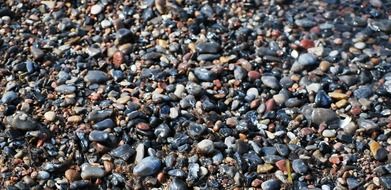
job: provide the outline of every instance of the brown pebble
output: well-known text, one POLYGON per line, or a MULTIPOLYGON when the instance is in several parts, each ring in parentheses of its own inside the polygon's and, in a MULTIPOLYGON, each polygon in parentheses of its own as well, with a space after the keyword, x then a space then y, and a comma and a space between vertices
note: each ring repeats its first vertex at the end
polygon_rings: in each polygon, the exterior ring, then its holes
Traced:
POLYGON ((300 41, 300 46, 301 46, 306 49, 308 49, 314 47, 315 45, 313 41, 308 39, 304 39, 300 41))
POLYGON ((251 184, 251 186, 256 188, 261 186, 261 185, 263 181, 259 179, 254 179, 251 184))
POLYGON ((250 71, 249 73, 248 71, 248 76, 250 80, 255 80, 260 78, 261 74, 257 71, 250 71))
POLYGON ((116 51, 113 55, 113 64, 115 67, 119 67, 123 62, 124 64, 124 56, 122 52, 120 51, 116 51))
POLYGON ((328 61, 321 61, 319 67, 323 72, 329 71, 328 70, 331 65, 328 61))
POLYGON ((146 123, 142 122, 140 124, 139 122, 136 126, 136 128, 144 131, 150 130, 150 125, 146 123))
POLYGON ((72 182, 79 179, 80 177, 80 173, 75 169, 69 169, 65 171, 65 178, 70 182, 72 182))

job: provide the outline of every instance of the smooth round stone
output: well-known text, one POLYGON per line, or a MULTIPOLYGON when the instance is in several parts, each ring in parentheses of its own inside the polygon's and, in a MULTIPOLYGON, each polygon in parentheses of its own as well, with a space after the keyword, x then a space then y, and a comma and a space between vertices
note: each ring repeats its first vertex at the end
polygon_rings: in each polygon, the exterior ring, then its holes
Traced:
POLYGON ((101 83, 105 82, 109 79, 108 75, 104 72, 99 70, 90 70, 84 78, 84 81, 90 83, 101 83))
POLYGON ((363 42, 358 42, 354 44, 354 47, 361 50, 362 48, 363 50, 366 46, 367 45, 363 42))
POLYGON ((115 124, 113 120, 109 118, 105 119, 101 121, 100 121, 93 125, 94 130, 95 129, 102 130, 109 128, 111 128, 115 127, 115 124))
POLYGON ((304 39, 300 41, 300 46, 301 46, 306 49, 307 49, 311 48, 315 46, 315 44, 312 40, 306 39, 304 39))
POLYGON ((103 6, 99 4, 95 4, 97 5, 93 5, 91 8, 90 13, 94 15, 100 14, 102 12, 103 8, 103 6))
POLYGON ((292 65, 291 70, 293 72, 299 72, 305 70, 307 70, 314 67, 318 64, 316 56, 310 53, 303 53, 305 54, 301 54, 296 62, 292 65))
POLYGON ((105 19, 105 21, 104 19, 101 23, 102 28, 107 28, 111 26, 111 22, 110 21, 105 19))
POLYGON ((120 158, 126 161, 132 156, 135 154, 135 150, 128 144, 124 144, 114 149, 110 152, 110 155, 117 158, 120 158))
POLYGON ((272 179, 268 180, 262 183, 261 186, 262 190, 280 190, 281 186, 280 181, 279 181, 275 179, 272 179))
POLYGON ((273 89, 278 89, 280 88, 279 83, 276 77, 272 76, 268 76, 266 75, 265 77, 265 75, 261 77, 261 80, 265 86, 266 86, 273 89))
POLYGON ((8 91, 4 93, 1 99, 2 103, 5 103, 6 104, 11 102, 17 99, 18 98, 17 94, 13 91, 8 91))
POLYGON ((295 172, 301 174, 305 174, 307 173, 309 169, 307 165, 304 161, 300 159, 295 159, 297 160, 293 160, 292 163, 292 167, 295 172))
POLYGON ((76 87, 72 85, 68 85, 64 84, 63 85, 57 86, 55 89, 56 92, 63 94, 70 94, 75 92, 76 91, 76 87))
POLYGON ((379 161, 383 161, 387 159, 389 153, 385 148, 381 147, 382 148, 379 148, 376 152, 374 156, 375 159, 379 161))
POLYGON ((331 138, 336 136, 336 131, 335 130, 331 130, 327 129, 323 131, 322 134, 325 138, 326 137, 331 138))
POLYGON ((333 110, 324 108, 314 108, 310 116, 311 120, 314 124, 319 125, 324 122, 327 124, 332 123, 339 121, 339 117, 338 116, 333 110))
POLYGON ((246 77, 247 73, 247 71, 243 68, 239 66, 237 66, 236 68, 235 66, 234 73, 234 78, 237 80, 242 80, 246 77))
POLYGON ((161 162, 158 158, 150 156, 143 159, 135 166, 133 170, 133 174, 139 176, 149 176, 154 174, 159 170, 161 166, 161 162))
POLYGON ((89 136, 89 140, 91 141, 100 142, 104 142, 108 140, 109 136, 109 134, 107 132, 103 131, 94 130, 90 132, 89 136))
POLYGON ((259 96, 259 92, 257 88, 249 88, 246 93, 247 97, 248 97, 252 99, 257 98, 259 96))
POLYGON ((214 145, 213 141, 212 141, 208 139, 205 139, 201 141, 197 144, 197 149, 200 153, 207 154, 213 153, 215 148, 214 145))
POLYGON ((214 80, 217 76, 215 72, 212 71, 204 68, 195 68, 194 70, 194 74, 198 79, 202 81, 206 81, 210 82, 214 80))
POLYGON ((45 180, 50 178, 50 174, 46 171, 38 171, 38 173, 37 178, 40 179, 45 180))
POLYGON ((97 166, 93 166, 89 164, 83 164, 81 168, 81 175, 82 179, 100 178, 104 176, 104 169, 101 169, 103 168, 97 166))
POLYGON ((196 49, 198 53, 206 53, 215 54, 220 52, 220 45, 214 42, 207 42, 203 43, 200 43, 196 45, 196 49))
POLYGON ((56 118, 56 113, 52 111, 49 111, 45 113, 44 116, 45 120, 50 121, 54 121, 56 118))
POLYGON ((168 190, 187 190, 188 188, 186 183, 182 180, 178 178, 174 178, 170 184, 168 190))

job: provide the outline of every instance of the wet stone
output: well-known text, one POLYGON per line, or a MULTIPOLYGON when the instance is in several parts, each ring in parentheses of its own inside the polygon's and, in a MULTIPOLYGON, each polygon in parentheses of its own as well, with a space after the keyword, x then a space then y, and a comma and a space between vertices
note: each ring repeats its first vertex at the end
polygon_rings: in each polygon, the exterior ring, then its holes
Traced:
POLYGON ((125 28, 122 28, 118 30, 116 34, 116 41, 117 39, 119 46, 120 44, 124 44, 130 42, 131 42, 132 38, 132 34, 133 35, 131 31, 130 30, 125 28))
POLYGON ((90 132, 89 136, 89 140, 92 141, 100 142, 104 142, 109 139, 109 134, 107 132, 103 131, 94 130, 90 132))
POLYGON ((280 85, 279 87, 279 83, 276 77, 272 76, 265 75, 261 77, 261 79, 265 86, 266 86, 273 89, 279 89, 280 85))
POLYGON ((110 152, 110 155, 117 158, 120 158, 126 161, 132 156, 135 154, 135 150, 129 145, 128 144, 124 144, 114 149, 110 152))
POLYGON ((106 119, 105 119, 101 121, 100 121, 93 125, 93 128, 99 130, 103 130, 109 128, 113 128, 115 125, 114 121, 112 119, 108 118, 106 119))
POLYGON ((161 166, 161 162, 158 158, 150 156, 141 160, 133 169, 133 174, 137 175, 138 176, 149 176, 154 174, 159 170, 161 166))
POLYGON ((271 179, 269 180, 268 180, 264 182, 261 184, 261 188, 264 190, 279 190, 281 187, 280 181, 279 181, 275 179, 271 179))

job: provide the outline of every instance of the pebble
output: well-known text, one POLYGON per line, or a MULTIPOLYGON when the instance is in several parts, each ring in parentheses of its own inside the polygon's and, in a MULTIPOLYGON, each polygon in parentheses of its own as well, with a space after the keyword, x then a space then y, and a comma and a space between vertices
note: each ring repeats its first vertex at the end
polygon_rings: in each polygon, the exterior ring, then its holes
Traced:
POLYGON ((64 84, 63 85, 57 86, 55 89, 56 92, 63 94, 71 94, 75 92, 76 91, 76 87, 72 85, 68 85, 64 84))
POLYGON ((218 43, 212 42, 203 42, 205 43, 200 43, 196 45, 196 49, 198 53, 207 53, 214 54, 219 53, 220 49, 220 45, 218 43))
POLYGON ((56 117, 56 113, 52 111, 49 111, 45 113, 44 116, 45 120, 50 121, 55 121, 56 117))
POLYGON ((168 190, 187 190, 188 188, 185 182, 178 178, 174 178, 170 184, 168 188, 168 190))
POLYGON ((358 180, 353 177, 348 177, 346 180, 347 186, 348 184, 348 189, 352 190, 355 189, 361 185, 361 184, 358 180))
POLYGON ((18 111, 19 112, 17 112, 11 116, 8 117, 8 121, 10 125, 13 129, 26 131, 30 131, 35 129, 38 128, 38 124, 31 116, 26 113, 18 111))
POLYGON ((105 82, 109 79, 107 75, 107 74, 102 71, 96 70, 90 70, 84 78, 84 82, 85 81, 89 83, 101 83, 105 82))
POLYGON ((208 139, 205 139, 201 141, 197 144, 197 149, 200 153, 205 154, 210 154, 214 152, 215 148, 213 143, 214 142, 208 139))
POLYGON ((13 91, 8 91, 4 93, 1 99, 2 103, 7 104, 12 102, 18 98, 17 94, 13 91))
POLYGON ((264 85, 270 88, 275 89, 279 89, 280 85, 279 87, 279 83, 278 80, 273 76, 269 76, 265 75, 261 77, 261 79, 264 85))
POLYGON ((281 187, 281 185, 279 181, 274 179, 270 179, 266 181, 261 184, 261 186, 262 190, 279 190, 281 187))
POLYGON ((84 179, 100 178, 104 176, 105 175, 104 171, 101 167, 95 166, 89 164, 85 164, 81 166, 81 178, 84 179))
POLYGON ((194 68, 194 73, 197 78, 202 81, 208 81, 210 82, 217 78, 216 72, 215 74, 213 71, 203 68, 196 68, 195 70, 194 68))
POLYGON ((96 4, 92 6, 90 12, 92 15, 96 15, 100 14, 103 10, 103 6, 100 4, 96 4))
POLYGON ((296 62, 292 65, 291 70, 293 72, 298 72, 309 69, 310 68, 317 66, 318 62, 317 63, 317 59, 315 55, 308 53, 304 53, 306 54, 301 54, 296 62))
POLYGON ((126 161, 132 156, 135 154, 135 150, 129 145, 127 143, 116 148, 111 151, 110 150, 110 155, 117 158, 120 158, 126 161))
POLYGON ((70 182, 72 182, 78 180, 80 177, 80 172, 76 171, 78 170, 73 169, 70 169, 66 170, 64 175, 66 179, 70 182))
POLYGON ((158 158, 150 156, 141 160, 133 169, 133 174, 139 176, 149 176, 155 174, 159 170, 161 166, 161 162, 158 158))
POLYGON ((381 176, 380 178, 380 182, 381 186, 385 188, 386 189, 391 189, 391 176, 381 176))
POLYGON ((292 163, 292 167, 295 172, 299 174, 306 174, 308 172, 309 168, 306 163, 303 160, 299 159, 295 159, 297 160, 293 160, 292 163))
POLYGON ((89 136, 89 140, 92 141, 100 142, 104 142, 109 139, 109 134, 107 132, 103 131, 94 130, 90 132, 89 136))
POLYGON ((39 48, 32 46, 31 46, 30 50, 32 55, 34 59, 39 59, 41 58, 45 55, 44 51, 39 48))

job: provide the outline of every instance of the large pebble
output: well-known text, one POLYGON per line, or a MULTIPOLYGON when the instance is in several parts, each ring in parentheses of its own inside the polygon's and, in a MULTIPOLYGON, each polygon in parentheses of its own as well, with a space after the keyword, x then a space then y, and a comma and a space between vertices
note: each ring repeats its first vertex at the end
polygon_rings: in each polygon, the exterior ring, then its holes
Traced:
POLYGON ((13 129, 22 130, 28 131, 36 129, 38 127, 38 123, 29 115, 23 112, 17 111, 19 112, 17 112, 10 116, 8 116, 8 120, 10 125, 13 129))
POLYGON ((158 158, 150 156, 143 159, 135 166, 132 173, 138 176, 149 176, 154 174, 159 170, 161 166, 161 162, 158 158))
POLYGON ((297 160, 293 160, 292 163, 292 167, 295 172, 301 174, 306 174, 308 172, 309 168, 306 163, 302 160, 300 159, 295 159, 297 160))
POLYGON ((117 158, 120 158, 126 161, 127 160, 132 156, 135 154, 135 150, 128 144, 124 144, 116 148, 110 152, 110 155, 117 158))
POLYGON ((261 184, 262 190, 280 190, 281 186, 281 184, 279 180, 274 179, 270 179, 266 181, 261 184))
POLYGON ((81 175, 82 179, 100 178, 104 176, 105 172, 104 171, 101 167, 95 166, 88 164, 83 164, 81 168, 81 175))
POLYGON ((206 43, 201 43, 197 44, 196 49, 199 53, 210 53, 212 54, 219 53, 220 49, 220 45, 214 42, 204 42, 206 43))
POLYGON ((104 72, 99 70, 90 70, 84 78, 85 81, 89 83, 101 83, 105 82, 109 79, 108 75, 104 72))
POLYGON ((214 145, 213 141, 212 141, 208 139, 205 139, 201 141, 197 144, 197 149, 200 153, 207 154, 213 153, 215 148, 214 145))
POLYGON ((10 103, 18 98, 17 94, 13 91, 8 91, 4 93, 1 99, 2 103, 10 103))

